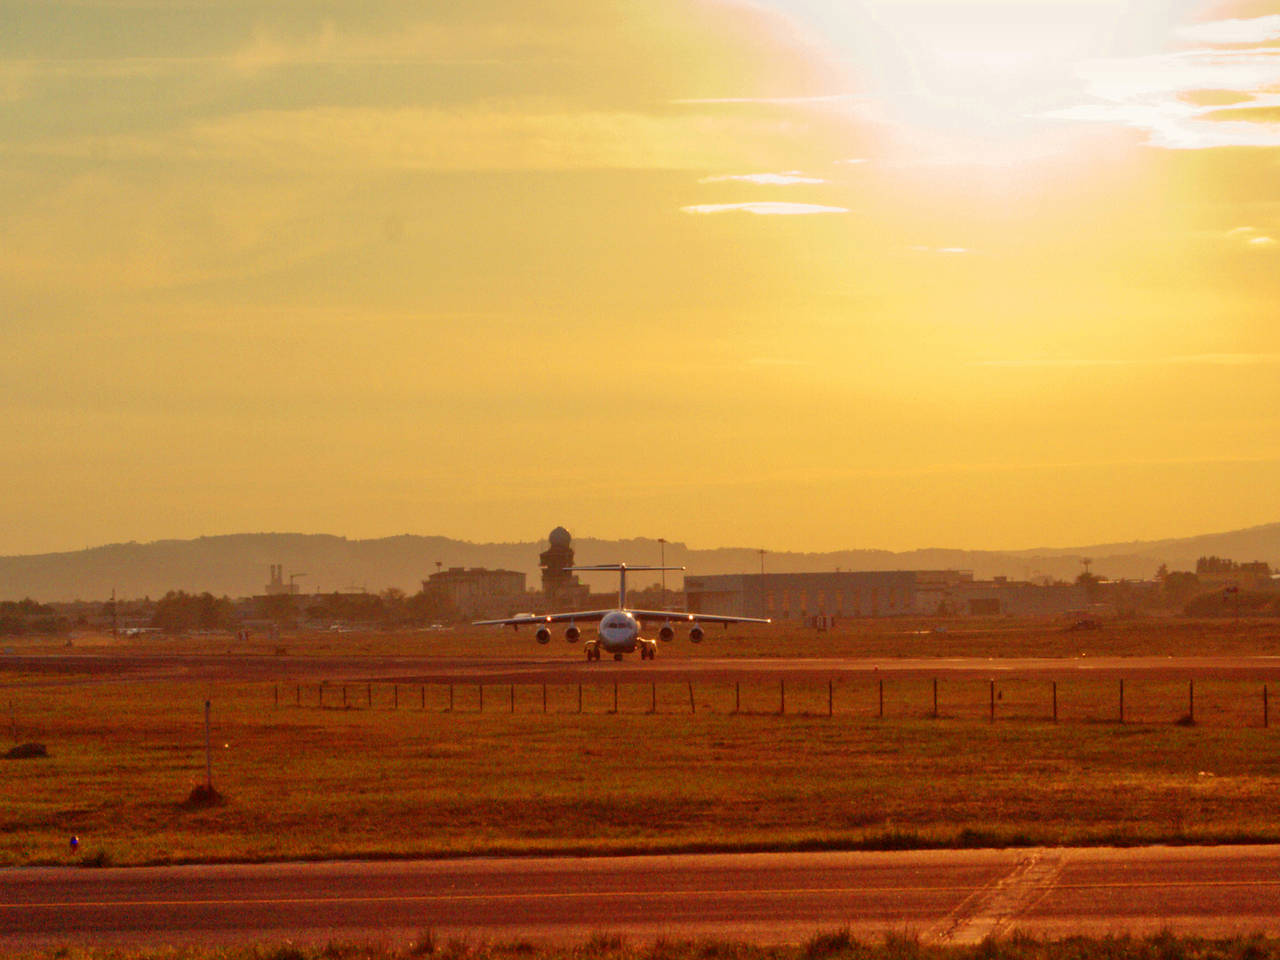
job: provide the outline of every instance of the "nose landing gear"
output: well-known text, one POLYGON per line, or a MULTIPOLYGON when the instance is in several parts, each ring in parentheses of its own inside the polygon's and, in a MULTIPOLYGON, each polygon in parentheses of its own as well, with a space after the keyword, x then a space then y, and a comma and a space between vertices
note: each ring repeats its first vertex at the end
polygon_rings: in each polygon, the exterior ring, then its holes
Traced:
POLYGON ((600 660, 600 653, 598 641, 589 641, 585 646, 586 660, 591 662, 600 660))

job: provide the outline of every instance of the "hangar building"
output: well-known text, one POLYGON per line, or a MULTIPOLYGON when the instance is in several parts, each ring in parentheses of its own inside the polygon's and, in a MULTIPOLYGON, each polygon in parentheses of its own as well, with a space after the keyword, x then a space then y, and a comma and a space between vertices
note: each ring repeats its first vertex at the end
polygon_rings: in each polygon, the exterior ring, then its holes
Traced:
POLYGON ((972 571, 950 570, 844 571, 821 573, 732 574, 685 577, 688 611, 817 623, 849 618, 900 616, 969 615, 1062 615, 1089 605, 1084 589, 1073 584, 1038 585, 999 578, 991 581, 974 581, 972 571))

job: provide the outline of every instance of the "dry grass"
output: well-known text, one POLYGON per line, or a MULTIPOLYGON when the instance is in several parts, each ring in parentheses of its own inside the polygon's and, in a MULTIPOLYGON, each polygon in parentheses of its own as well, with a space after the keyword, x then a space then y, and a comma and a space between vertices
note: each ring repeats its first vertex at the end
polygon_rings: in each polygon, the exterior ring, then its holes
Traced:
MULTIPOLYGON (((791 689, 786 716, 777 716, 772 684, 743 693, 745 716, 729 714, 732 684, 696 687, 697 714, 689 716, 686 687, 664 690, 658 715, 648 714, 648 686, 620 687, 620 714, 612 715, 612 686, 587 687, 581 717, 576 712, 576 688, 549 689, 549 714, 541 714, 540 688, 518 689, 517 714, 509 713, 509 688, 492 689, 484 714, 459 691, 454 711, 389 708, 387 699, 375 699, 375 709, 274 709, 270 684, 121 683, 30 688, 14 698, 18 735, 48 744, 50 758, 0 762, 0 864, 68 862, 67 838, 79 834, 82 859, 116 863, 521 853, 850 848, 1013 844, 1277 841, 1273 800, 1280 778, 1280 732, 1242 724, 1179 726, 1184 690, 1129 695, 1148 723, 1115 724, 1113 684, 1081 687, 1077 701, 1060 691, 1062 712, 1073 711, 1074 722, 1048 723, 1047 683, 1010 681, 999 684, 998 723, 988 723, 989 688, 979 681, 944 685, 940 719, 933 719, 927 680, 890 686, 885 719, 877 718, 874 686, 851 684, 835 688, 836 716, 828 718, 825 682, 791 689), (204 777, 203 701, 214 700, 214 781, 228 802, 204 809, 183 804, 204 777)), ((1205 690, 1201 710, 1231 711, 1251 690, 1221 680, 1215 697, 1205 690)))
POLYGON ((441 940, 427 931, 408 943, 380 944, 332 942, 326 945, 264 944, 223 948, 159 948, 136 950, 97 948, 61 948, 10 955, 17 960, 420 960, 427 957, 443 960, 1280 960, 1280 940, 1256 934, 1214 939, 1159 934, 1141 938, 1122 936, 1044 940, 1018 935, 969 946, 939 946, 901 935, 888 935, 874 943, 853 938, 845 930, 818 932, 798 945, 762 945, 730 940, 658 940, 640 943, 610 934, 597 934, 582 942, 569 944, 540 943, 522 940, 491 942, 453 938, 441 940))
MULTIPOLYGON (((541 686, 510 687, 478 687, 456 684, 450 713, 447 685, 332 685, 319 710, 316 687, 279 686, 280 710, 271 683, 85 682, 70 658, 62 675, 2 673, 3 736, 48 744, 49 759, 0 760, 0 864, 66 863, 70 834, 81 836, 80 862, 118 863, 519 853, 838 848, 994 844, 1280 840, 1271 802, 1280 777, 1280 732, 1262 729, 1261 683, 1218 679, 1196 680, 1195 724, 1190 726, 1187 682, 1150 677, 1126 682, 1123 727, 1116 679, 1059 681, 1055 725, 1051 680, 1002 678, 994 686, 996 723, 990 723, 992 686, 984 678, 943 680, 935 719, 931 678, 895 677, 881 684, 870 679, 787 681, 785 717, 778 681, 696 683, 692 716, 686 683, 619 685, 605 683, 578 687, 552 685, 543 715, 541 686), (214 700, 215 783, 227 802, 205 807, 184 803, 204 776, 202 705, 214 700)), ((700 647, 682 641, 662 646, 662 656, 1034 656, 1280 653, 1280 627, 1264 622, 1133 621, 1075 633, 1056 623, 992 622, 860 621, 823 634, 783 627, 711 632, 700 647)), ((26 640, 14 652, 237 652, 272 658, 280 645, 292 654, 580 658, 581 649, 559 642, 541 648, 524 632, 464 630, 415 634, 290 636, 276 643, 211 636, 182 639, 79 637, 72 648, 26 640)))

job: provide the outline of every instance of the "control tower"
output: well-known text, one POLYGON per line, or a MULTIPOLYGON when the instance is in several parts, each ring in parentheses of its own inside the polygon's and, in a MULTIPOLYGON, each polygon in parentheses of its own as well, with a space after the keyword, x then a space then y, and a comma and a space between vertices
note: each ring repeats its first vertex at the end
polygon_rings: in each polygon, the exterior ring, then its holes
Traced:
POLYGON ((539 560, 542 571, 541 578, 544 597, 551 603, 570 602, 585 598, 588 588, 581 584, 577 576, 564 569, 574 564, 574 551, 571 545, 571 535, 564 527, 556 527, 549 535, 549 548, 541 553, 539 560))

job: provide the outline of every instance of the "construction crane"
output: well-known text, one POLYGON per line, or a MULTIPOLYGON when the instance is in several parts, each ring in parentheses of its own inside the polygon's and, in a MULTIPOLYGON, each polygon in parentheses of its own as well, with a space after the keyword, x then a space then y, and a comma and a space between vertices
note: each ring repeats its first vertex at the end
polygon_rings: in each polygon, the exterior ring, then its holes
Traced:
POLYGON ((292 573, 289 576, 289 594, 295 594, 298 592, 295 583, 296 579, 308 575, 304 572, 292 573))

